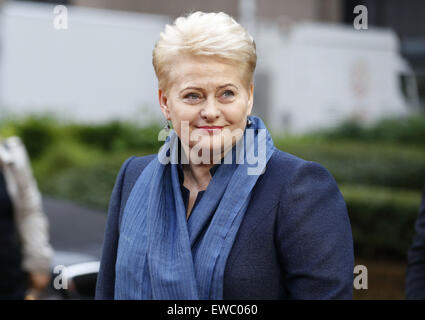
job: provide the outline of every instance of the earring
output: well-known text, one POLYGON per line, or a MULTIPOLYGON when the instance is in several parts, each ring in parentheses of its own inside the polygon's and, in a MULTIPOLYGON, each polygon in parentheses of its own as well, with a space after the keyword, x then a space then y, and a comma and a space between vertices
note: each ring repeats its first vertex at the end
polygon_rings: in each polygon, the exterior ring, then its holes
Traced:
POLYGON ((167 121, 165 126, 164 127, 164 131, 165 129, 168 133, 171 129, 171 128, 169 120, 165 120, 167 121))
POLYGON ((252 125, 252 121, 248 118, 247 119, 247 127, 250 127, 252 125))

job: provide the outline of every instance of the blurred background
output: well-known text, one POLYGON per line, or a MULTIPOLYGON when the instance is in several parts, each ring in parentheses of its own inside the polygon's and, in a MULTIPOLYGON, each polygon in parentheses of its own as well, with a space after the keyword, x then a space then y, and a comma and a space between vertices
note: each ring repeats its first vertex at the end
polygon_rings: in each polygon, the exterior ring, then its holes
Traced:
POLYGON ((50 221, 52 243, 57 252, 52 266, 99 260, 109 197, 119 168, 129 156, 156 153, 159 147, 158 132, 165 123, 157 101, 157 84, 152 65, 152 49, 165 25, 181 15, 196 11, 223 11, 231 15, 253 34, 257 46, 258 60, 255 76, 255 100, 253 113, 265 120, 279 149, 322 164, 333 174, 347 202, 354 238, 356 263, 368 267, 368 290, 354 290, 355 299, 403 299, 407 251, 411 243, 425 179, 425 1, 367 0, 220 0, 212 1, 190 0, 130 0, 18 1, 0 1, 0 137, 20 136, 26 145, 50 221), (354 27, 356 5, 364 5, 368 15, 360 23, 364 29, 354 27))

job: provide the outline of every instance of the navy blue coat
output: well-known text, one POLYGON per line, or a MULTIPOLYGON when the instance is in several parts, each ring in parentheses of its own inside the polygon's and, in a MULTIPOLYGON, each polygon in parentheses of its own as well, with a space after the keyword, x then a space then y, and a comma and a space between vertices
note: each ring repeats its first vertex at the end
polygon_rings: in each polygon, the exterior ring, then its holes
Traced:
POLYGON ((418 216, 415 227, 415 236, 411 247, 408 253, 408 263, 406 275, 406 299, 425 299, 425 190, 424 188, 422 198, 422 203, 420 207, 418 216))
MULTIPOLYGON (((254 188, 250 202, 227 261, 224 276, 223 299, 352 299, 354 258, 351 229, 345 203, 334 179, 324 167, 316 163, 303 160, 277 149, 269 160, 265 173, 260 176, 254 188)), ((144 157, 134 157, 127 160, 120 170, 111 197, 96 293, 96 299, 114 299, 115 266, 119 233, 119 220, 133 186, 144 168, 156 154, 144 157)))

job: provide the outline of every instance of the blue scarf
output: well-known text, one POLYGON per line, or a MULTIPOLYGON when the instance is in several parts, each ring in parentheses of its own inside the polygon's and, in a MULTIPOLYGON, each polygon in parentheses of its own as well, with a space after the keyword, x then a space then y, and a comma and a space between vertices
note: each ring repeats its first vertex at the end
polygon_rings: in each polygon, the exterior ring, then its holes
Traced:
POLYGON ((178 156, 178 138, 175 131, 171 132, 158 155, 146 167, 138 178, 130 194, 122 216, 116 264, 115 299, 183 299, 187 300, 202 299, 223 299, 223 278, 226 262, 250 200, 252 190, 275 149, 272 139, 261 118, 251 116, 252 125, 247 129, 254 129, 254 143, 249 144, 245 142, 248 130, 245 130, 244 135, 226 155, 223 164, 219 166, 197 206, 192 211, 190 220, 186 220, 186 212, 181 193, 177 164, 163 164, 167 157, 176 160, 178 156), (267 153, 263 160, 253 165, 252 157, 246 157, 254 151, 267 153), (236 153, 242 142, 245 147, 244 152, 236 153), (231 157, 232 164, 227 164, 227 157, 231 157), (259 145, 266 146, 263 150, 259 145))

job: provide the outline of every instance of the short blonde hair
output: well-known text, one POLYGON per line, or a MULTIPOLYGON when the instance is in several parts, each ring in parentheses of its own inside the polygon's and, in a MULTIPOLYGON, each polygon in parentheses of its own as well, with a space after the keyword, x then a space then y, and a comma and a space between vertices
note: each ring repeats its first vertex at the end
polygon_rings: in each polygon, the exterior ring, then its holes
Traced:
POLYGON ((223 59, 233 63, 240 63, 244 70, 243 80, 248 86, 252 81, 257 59, 255 42, 250 34, 238 23, 231 17, 224 12, 214 13, 206 13, 197 11, 186 16, 177 18, 172 25, 166 25, 164 32, 160 32, 160 37, 155 46, 153 52, 153 64, 158 81, 159 88, 166 90, 168 87, 169 70, 170 65, 175 57, 182 54, 191 54, 195 56, 204 56, 223 59))

